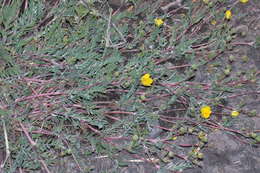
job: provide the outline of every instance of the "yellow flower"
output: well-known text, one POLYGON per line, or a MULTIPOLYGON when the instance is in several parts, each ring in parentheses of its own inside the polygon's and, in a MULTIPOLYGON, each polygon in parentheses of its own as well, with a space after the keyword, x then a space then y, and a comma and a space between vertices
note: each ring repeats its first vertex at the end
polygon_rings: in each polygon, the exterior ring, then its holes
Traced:
POLYGON ((246 3, 250 0, 240 0, 241 3, 246 3))
POLYGON ((172 139, 173 140, 177 140, 177 136, 173 136, 172 139))
POLYGON ((217 21, 216 20, 212 20, 211 23, 212 25, 216 25, 217 23, 217 21))
POLYGON ((227 10, 225 13, 225 17, 228 21, 229 20, 232 18, 232 14, 231 10, 227 10))
POLYGON ((164 21, 160 18, 156 18, 155 20, 154 18, 154 22, 157 27, 159 27, 164 24, 164 21))
POLYGON ((149 73, 145 74, 141 77, 141 84, 144 86, 151 86, 153 82, 153 79, 151 78, 149 73))
POLYGON ((211 107, 209 106, 202 106, 200 110, 201 114, 201 118, 202 117, 206 119, 209 118, 212 112, 211 111, 211 107))
POLYGON ((231 114, 232 117, 237 117, 239 114, 239 112, 237 111, 232 111, 231 114))

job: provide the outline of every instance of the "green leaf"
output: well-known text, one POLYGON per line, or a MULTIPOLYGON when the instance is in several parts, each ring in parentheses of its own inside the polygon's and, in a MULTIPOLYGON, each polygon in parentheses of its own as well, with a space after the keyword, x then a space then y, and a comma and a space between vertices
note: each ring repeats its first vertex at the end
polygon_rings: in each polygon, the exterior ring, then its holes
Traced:
POLYGON ((257 34, 255 43, 256 47, 260 47, 260 35, 258 35, 257 34))
POLYGON ((123 161, 119 161, 118 164, 120 167, 128 167, 129 164, 128 163, 123 161))
POLYGON ((7 116, 11 113, 7 110, 0 109, 0 117, 3 116, 7 116))
POLYGON ((256 142, 259 143, 260 141, 260 135, 256 136, 258 137, 255 137, 256 142))
POLYGON ((1 45, 0 46, 0 61, 5 61, 3 62, 7 63, 12 61, 12 57, 10 56, 8 50, 7 52, 6 48, 1 45))
POLYGON ((79 17, 83 17, 87 15, 89 13, 89 9, 87 9, 84 5, 80 4, 79 5, 75 7, 75 10, 79 17))
POLYGON ((10 28, 11 26, 10 24, 14 21, 19 12, 19 7, 21 6, 21 2, 23 1, 15 0, 11 5, 7 6, 6 5, 3 9, 2 7, 1 15, 0 16, 4 16, 2 17, 2 21, 6 29, 10 28))

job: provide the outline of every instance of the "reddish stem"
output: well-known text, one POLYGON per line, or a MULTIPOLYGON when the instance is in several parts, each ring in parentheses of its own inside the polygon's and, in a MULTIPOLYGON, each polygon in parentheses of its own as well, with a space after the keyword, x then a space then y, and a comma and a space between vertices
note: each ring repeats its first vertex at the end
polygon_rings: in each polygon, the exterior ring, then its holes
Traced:
POLYGON ((109 112, 105 112, 105 114, 126 114, 131 115, 135 115, 137 114, 133 112, 119 111, 107 111, 109 112))
POLYGON ((34 99, 40 97, 45 97, 59 95, 63 95, 66 93, 58 92, 52 92, 50 93, 45 93, 31 96, 23 97, 19 98, 15 100, 16 103, 19 102, 23 101, 28 100, 34 99))

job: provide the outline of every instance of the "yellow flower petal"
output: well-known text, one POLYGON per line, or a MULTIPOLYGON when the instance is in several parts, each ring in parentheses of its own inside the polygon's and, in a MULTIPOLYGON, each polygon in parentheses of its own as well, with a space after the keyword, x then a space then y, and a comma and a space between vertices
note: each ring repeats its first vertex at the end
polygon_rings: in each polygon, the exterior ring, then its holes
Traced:
POLYGON ((157 27, 159 27, 164 24, 164 21, 160 18, 156 18, 155 20, 154 18, 154 22, 157 27))
POLYGON ((241 3, 246 3, 250 0, 240 0, 241 3))
POLYGON ((225 17, 228 21, 229 20, 232 18, 232 14, 231 10, 227 10, 225 13, 225 17))
POLYGON ((141 80, 141 84, 144 86, 151 86, 153 82, 153 79, 151 78, 149 73, 148 73, 144 75, 143 75, 140 80, 141 80))
POLYGON ((232 117, 237 117, 239 114, 239 112, 237 111, 232 111, 231 114, 232 117))
POLYGON ((212 112, 211 111, 211 107, 209 106, 202 106, 200 110, 201 116, 203 118, 208 119, 210 116, 212 112))

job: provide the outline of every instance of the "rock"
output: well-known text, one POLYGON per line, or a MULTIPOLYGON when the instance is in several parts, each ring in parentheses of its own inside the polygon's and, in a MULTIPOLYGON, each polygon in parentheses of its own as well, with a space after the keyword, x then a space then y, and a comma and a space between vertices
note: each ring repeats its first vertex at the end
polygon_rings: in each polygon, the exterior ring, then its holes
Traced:
POLYGON ((260 148, 253 148, 248 145, 237 141, 230 136, 226 132, 218 130, 208 135, 209 139, 208 147, 203 150, 206 159, 203 160, 203 168, 189 169, 184 171, 184 173, 228 173, 260 173, 260 148))

